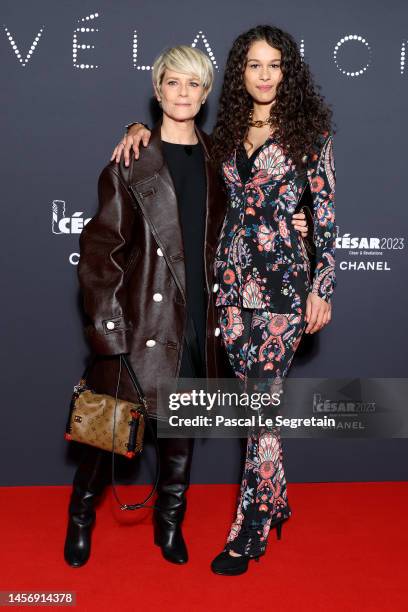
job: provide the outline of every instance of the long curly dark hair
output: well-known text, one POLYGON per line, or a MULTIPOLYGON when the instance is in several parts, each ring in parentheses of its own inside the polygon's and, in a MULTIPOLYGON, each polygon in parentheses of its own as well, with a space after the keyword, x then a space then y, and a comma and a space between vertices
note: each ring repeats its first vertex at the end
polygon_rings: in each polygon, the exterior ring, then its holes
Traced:
POLYGON ((264 41, 281 52, 281 69, 284 76, 277 88, 276 97, 270 113, 276 137, 280 145, 298 167, 302 165, 304 156, 311 154, 319 147, 323 134, 327 132, 333 133, 332 112, 318 91, 320 87, 315 84, 307 63, 302 60, 297 44, 292 36, 276 27, 265 25, 259 25, 242 34, 234 41, 227 60, 216 125, 213 134, 213 161, 219 168, 221 163, 227 160, 239 143, 244 141, 247 134, 249 117, 253 106, 253 99, 246 90, 243 77, 246 66, 248 50, 255 41, 264 41))

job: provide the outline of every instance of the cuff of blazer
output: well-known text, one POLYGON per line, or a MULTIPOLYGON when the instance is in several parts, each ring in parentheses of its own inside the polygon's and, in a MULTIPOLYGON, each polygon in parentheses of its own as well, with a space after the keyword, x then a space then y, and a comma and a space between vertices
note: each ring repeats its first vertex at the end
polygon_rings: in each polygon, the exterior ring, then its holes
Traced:
POLYGON ((100 355, 112 355, 125 354, 130 352, 130 338, 131 326, 128 322, 127 324, 122 316, 116 316, 101 320, 99 324, 89 326, 85 328, 85 334, 93 352, 100 355))
POLYGON ((313 282, 311 292, 327 302, 330 302, 333 295, 336 282, 334 272, 334 268, 325 268, 323 273, 317 274, 313 282), (327 278, 327 283, 324 282, 325 277, 327 278))

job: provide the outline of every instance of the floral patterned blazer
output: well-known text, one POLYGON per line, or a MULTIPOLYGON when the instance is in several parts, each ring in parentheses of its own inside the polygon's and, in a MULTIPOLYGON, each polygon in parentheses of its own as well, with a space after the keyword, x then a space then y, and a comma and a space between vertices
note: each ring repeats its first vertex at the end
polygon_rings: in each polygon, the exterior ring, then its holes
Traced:
POLYGON ((298 172, 292 160, 284 153, 273 135, 267 139, 255 157, 248 180, 243 183, 237 168, 237 150, 223 165, 223 177, 228 194, 228 207, 219 239, 214 266, 216 281, 214 289, 217 293, 216 305, 234 305, 251 309, 265 309, 279 313, 304 312, 307 296, 310 291, 329 302, 336 284, 334 252, 336 235, 334 207, 335 181, 332 136, 326 133, 315 153, 306 160, 306 172, 298 172), (291 218, 304 192, 309 187, 312 194, 314 226, 314 241, 316 248, 316 266, 311 282, 308 258, 301 235, 292 227, 291 218))

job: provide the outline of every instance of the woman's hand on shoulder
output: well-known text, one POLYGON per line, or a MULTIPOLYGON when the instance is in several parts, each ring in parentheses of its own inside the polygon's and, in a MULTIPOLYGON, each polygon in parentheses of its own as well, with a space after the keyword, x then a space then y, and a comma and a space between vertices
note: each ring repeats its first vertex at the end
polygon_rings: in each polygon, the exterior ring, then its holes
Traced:
POLYGON ((110 160, 119 163, 123 154, 126 168, 128 165, 129 167, 131 150, 133 149, 135 159, 139 159, 139 149, 141 141, 145 147, 148 145, 152 132, 141 124, 137 123, 130 127, 127 133, 125 133, 123 137, 113 150, 110 160))
POLYGON ((320 330, 330 322, 332 308, 330 302, 327 302, 314 293, 310 292, 307 299, 305 319, 308 324, 304 332, 312 334, 320 330))

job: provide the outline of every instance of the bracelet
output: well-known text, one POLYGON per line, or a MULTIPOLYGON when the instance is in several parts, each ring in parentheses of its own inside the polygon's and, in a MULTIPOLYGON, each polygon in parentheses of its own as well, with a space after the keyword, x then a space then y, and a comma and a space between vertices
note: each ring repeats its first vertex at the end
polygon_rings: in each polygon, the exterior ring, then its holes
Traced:
POLYGON ((151 131, 148 125, 145 124, 137 121, 138 122, 133 122, 129 124, 125 125, 126 133, 127 133, 131 126, 138 124, 144 126, 147 130, 151 131))

